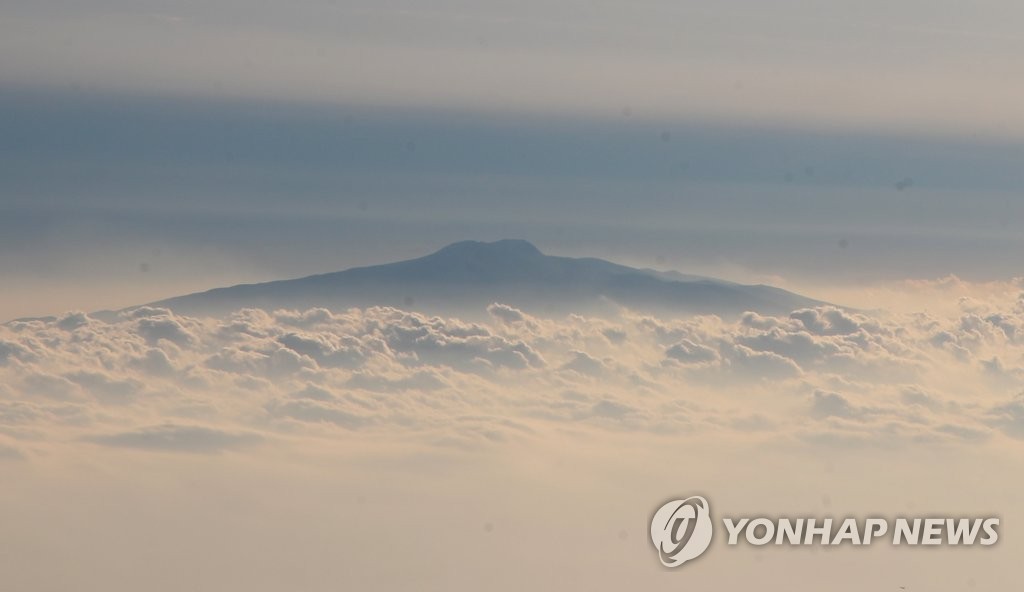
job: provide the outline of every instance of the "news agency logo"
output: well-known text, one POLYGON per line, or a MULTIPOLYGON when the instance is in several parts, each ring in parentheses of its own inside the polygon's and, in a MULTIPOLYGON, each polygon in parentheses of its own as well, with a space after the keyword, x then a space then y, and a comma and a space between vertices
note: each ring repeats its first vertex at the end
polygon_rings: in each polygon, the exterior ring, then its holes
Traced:
MULTIPOLYGON (((843 545, 866 546, 883 540, 894 546, 992 546, 998 542, 1000 521, 999 517, 900 517, 893 520, 876 517, 861 519, 849 517, 843 519, 825 518, 754 517, 722 517, 722 525, 725 530, 727 546, 733 547, 743 542, 751 546, 830 546, 843 545)), ((713 531, 709 501, 700 495, 668 501, 655 511, 650 524, 651 539, 662 565, 671 568, 678 567, 702 555, 710 547, 713 531)))
POLYGON ((704 497, 694 496, 680 500, 674 500, 665 504, 656 511, 651 523, 651 540, 658 550, 660 562, 667 567, 676 567, 699 556, 706 551, 711 542, 713 530, 709 505, 704 497))

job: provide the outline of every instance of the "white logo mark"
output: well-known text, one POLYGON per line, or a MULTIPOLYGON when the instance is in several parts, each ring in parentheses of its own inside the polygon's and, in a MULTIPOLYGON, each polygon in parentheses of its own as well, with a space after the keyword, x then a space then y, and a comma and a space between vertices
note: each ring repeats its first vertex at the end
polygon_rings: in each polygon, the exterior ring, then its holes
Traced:
POLYGON ((670 501, 657 510, 651 522, 651 539, 658 552, 661 563, 667 567, 676 567, 701 555, 709 547, 712 537, 712 525, 708 501, 701 496, 693 496, 685 499, 670 501))

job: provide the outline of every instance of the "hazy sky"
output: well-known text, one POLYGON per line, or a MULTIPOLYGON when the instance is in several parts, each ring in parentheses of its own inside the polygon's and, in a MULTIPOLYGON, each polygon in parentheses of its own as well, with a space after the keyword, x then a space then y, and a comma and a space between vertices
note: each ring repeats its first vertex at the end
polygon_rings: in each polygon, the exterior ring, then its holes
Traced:
POLYGON ((608 116, 629 105, 637 115, 708 116, 761 120, 780 118, 796 124, 855 124, 889 128, 985 130, 1002 134, 1022 131, 1016 113, 1022 87, 1019 58, 1023 40, 1016 25, 1024 9, 1007 1, 812 2, 787 0, 766 5, 745 0, 717 2, 520 2, 512 5, 472 2, 320 2, 258 3, 222 0, 213 2, 11 2, 4 4, 4 82, 49 86, 71 86, 182 96, 268 97, 282 100, 459 106, 608 116))
POLYGON ((0 320, 46 314, 50 319, 0 324, 0 588, 27 592, 435 590, 919 590, 1002 590, 1019 575, 1024 408, 1024 283, 1019 279, 1024 219, 1024 3, 1006 0, 708 1, 298 1, 6 0, 0 3, 0 320), (538 318, 504 305, 474 312, 480 324, 386 308, 343 311, 247 311, 200 320, 149 307, 99 321, 80 312, 123 307, 216 286, 299 276, 422 255, 457 240, 525 238, 550 254, 604 257, 619 262, 777 285, 871 313, 825 308, 772 317, 665 319, 619 311, 604 318, 538 318), (1005 537, 990 549, 725 549, 720 534, 708 555, 677 573, 661 569, 647 535, 649 516, 668 496, 707 493, 717 515, 865 516, 1002 516, 1005 537))
POLYGON ((226 283, 288 277, 417 255, 460 239, 528 238, 551 253, 588 255, 811 290, 828 284, 951 274, 988 279, 1015 276, 1015 262, 1001 255, 1020 246, 1023 127, 1017 113, 1022 96, 1024 42, 1015 25, 1023 9, 1010 2, 749 2, 683 3, 525 2, 506 7, 484 3, 218 2, 6 2, 0 13, 0 271, 9 286, 0 300, 0 318, 119 306, 226 283))

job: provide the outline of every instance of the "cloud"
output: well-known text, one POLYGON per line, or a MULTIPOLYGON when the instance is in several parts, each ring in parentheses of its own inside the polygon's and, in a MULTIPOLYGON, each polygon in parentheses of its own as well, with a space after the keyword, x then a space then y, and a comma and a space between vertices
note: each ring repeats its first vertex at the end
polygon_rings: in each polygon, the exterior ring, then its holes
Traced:
POLYGON ((124 403, 129 401, 135 395, 142 390, 142 384, 135 379, 115 379, 105 374, 99 372, 79 371, 66 374, 65 378, 85 389, 100 399, 104 399, 113 402, 124 403))
POLYGON ((150 345, 155 345, 161 340, 166 340, 177 345, 182 346, 190 344, 194 338, 187 328, 168 310, 143 307, 132 312, 129 316, 138 319, 136 323, 137 331, 150 345))
POLYGON ((792 312, 790 318, 799 321, 807 331, 816 335, 847 335, 859 331, 862 323, 843 311, 834 307, 825 307, 816 309, 804 309, 792 312))
POLYGON ((759 350, 738 343, 724 346, 724 360, 726 364, 736 377, 745 377, 749 379, 772 380, 779 380, 799 376, 802 372, 799 366, 791 359, 768 350, 759 350))
POLYGON ((29 350, 28 350, 17 343, 8 341, 0 341, 0 365, 4 365, 11 360, 25 360, 29 359, 31 355, 29 350))
POLYGON ((321 308, 299 311, 242 310, 220 318, 196 319, 149 307, 102 321, 77 312, 53 319, 10 323, 0 327, 0 433, 24 456, 22 441, 33 441, 32 452, 78 439, 111 447, 208 452, 235 448, 276 436, 334 438, 344 433, 406 435, 428 442, 474 446, 491 445, 567 428, 651 433, 712 433, 839 446, 955 442, 977 445, 998 436, 1023 440, 1024 345, 1019 338, 1024 315, 1018 299, 988 299, 981 294, 948 313, 853 313, 830 307, 798 310, 789 315, 761 316, 750 312, 731 322, 714 316, 667 319, 619 311, 605 317, 535 318, 498 302, 488 307, 492 322, 469 322, 384 307, 331 311, 321 308))
POLYGON ((83 312, 78 311, 67 313, 61 316, 56 323, 57 327, 66 331, 72 331, 80 327, 85 326, 92 320, 83 312))
POLYGON ((443 378, 437 373, 425 370, 418 370, 410 374, 402 376, 391 377, 362 372, 356 372, 345 382, 345 386, 356 389, 383 392, 393 392, 414 390, 426 392, 437 390, 447 386, 443 378))
POLYGON ((297 399, 295 400, 280 400, 269 403, 266 409, 268 413, 277 418, 287 418, 303 422, 316 423, 321 422, 333 424, 344 428, 355 429, 368 425, 374 421, 373 417, 350 412, 332 402, 306 399, 297 399))
POLYGON ((206 427, 168 424, 143 428, 137 430, 106 435, 96 435, 86 438, 91 442, 105 446, 158 451, 201 453, 212 453, 260 442, 262 438, 258 435, 246 433, 233 433, 206 427))
POLYGON ((989 423, 998 428, 1011 437, 1024 440, 1024 396, 1019 396, 1013 401, 993 407, 989 413, 990 417, 989 423))
POLYGON ((498 303, 493 303, 487 307, 487 312, 496 318, 504 322, 509 323, 523 322, 527 320, 526 315, 519 309, 506 305, 498 303))
POLYGON ((561 368, 574 371, 584 375, 597 376, 601 375, 605 371, 605 366, 603 362, 582 351, 573 351, 571 360, 565 363, 561 368))
POLYGON ((863 414, 862 410, 856 408, 845 398, 838 394, 818 391, 814 393, 811 408, 811 416, 818 418, 838 417, 845 419, 854 419, 859 417, 863 414))
POLYGON ((145 351, 144 355, 132 361, 130 364, 144 373, 149 375, 160 376, 173 376, 177 371, 166 352, 160 349, 150 348, 145 351))
POLYGON ((602 399, 596 403, 591 407, 591 411, 595 416, 619 419, 626 417, 636 412, 634 408, 616 401, 606 399, 602 399))
POLYGON ((688 339, 684 339, 679 342, 671 346, 666 352, 666 356, 672 359, 685 363, 698 363, 715 362, 721 359, 718 352, 713 348, 695 343, 688 339))
POLYGON ((0 442, 0 462, 16 460, 23 460, 25 457, 23 453, 17 448, 0 442))

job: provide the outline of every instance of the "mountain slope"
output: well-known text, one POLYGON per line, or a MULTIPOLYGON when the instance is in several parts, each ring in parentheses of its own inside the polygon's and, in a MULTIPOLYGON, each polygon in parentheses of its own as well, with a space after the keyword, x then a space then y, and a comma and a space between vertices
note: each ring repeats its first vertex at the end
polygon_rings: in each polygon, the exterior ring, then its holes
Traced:
POLYGON ((558 314, 568 312, 587 312, 621 305, 638 311, 677 314, 708 313, 728 315, 750 310, 768 314, 785 313, 797 308, 822 304, 818 301, 769 286, 737 284, 715 279, 629 267, 594 258, 571 258, 545 255, 525 240, 504 240, 490 243, 467 241, 456 243, 421 258, 295 279, 229 287, 167 299, 150 304, 193 315, 218 314, 245 307, 274 308, 305 308, 319 306, 335 309, 384 305, 435 313, 468 316, 482 314, 488 303, 499 302, 516 306, 536 314, 558 314))

